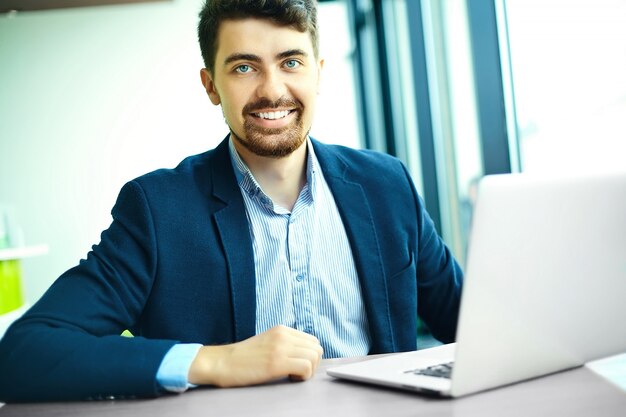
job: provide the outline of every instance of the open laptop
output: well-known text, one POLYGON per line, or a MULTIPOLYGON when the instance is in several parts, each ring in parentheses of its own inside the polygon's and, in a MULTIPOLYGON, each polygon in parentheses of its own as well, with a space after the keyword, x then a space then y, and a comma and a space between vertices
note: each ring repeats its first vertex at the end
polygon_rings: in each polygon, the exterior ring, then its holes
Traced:
POLYGON ((544 178, 521 174, 488 176, 481 181, 474 214, 456 343, 418 351, 382 357, 327 369, 328 374, 335 377, 450 397, 457 397, 576 367, 595 359, 626 351, 626 333, 623 329, 626 317, 626 173, 564 178, 544 178))

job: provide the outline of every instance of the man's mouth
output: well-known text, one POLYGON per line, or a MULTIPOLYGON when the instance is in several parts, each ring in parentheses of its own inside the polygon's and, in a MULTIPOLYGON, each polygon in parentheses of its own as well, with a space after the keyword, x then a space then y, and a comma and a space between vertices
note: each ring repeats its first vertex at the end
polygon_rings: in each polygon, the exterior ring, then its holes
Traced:
POLYGON ((281 111, 262 112, 258 113, 252 113, 254 116, 263 119, 270 120, 274 120, 281 119, 288 116, 293 110, 283 110, 281 111))

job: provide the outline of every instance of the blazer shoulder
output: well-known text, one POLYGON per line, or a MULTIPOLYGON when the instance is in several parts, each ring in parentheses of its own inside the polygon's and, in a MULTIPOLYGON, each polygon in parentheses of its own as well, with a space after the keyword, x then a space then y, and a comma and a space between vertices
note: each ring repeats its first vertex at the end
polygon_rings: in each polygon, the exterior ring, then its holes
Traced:
POLYGON ((330 160, 335 159, 342 165, 354 171, 377 169, 389 170, 389 169, 402 171, 403 163, 398 158, 382 152, 368 149, 357 149, 335 144, 323 144, 313 139, 314 148, 317 156, 326 162, 332 162, 330 160))
POLYGON ((338 145, 330 145, 315 143, 315 152, 325 173, 337 177, 344 178, 348 180, 352 179, 362 183, 383 185, 390 184, 406 181, 407 177, 410 177, 407 170, 402 162, 398 158, 382 152, 372 150, 356 149, 338 145))
MULTIPOLYGON (((205 192, 211 189, 213 182, 220 181, 230 184, 234 178, 234 173, 229 154, 228 145, 228 137, 226 137, 217 147, 199 154, 190 156, 184 159, 174 168, 159 169, 143 175, 131 181, 137 183, 144 188, 161 188, 165 187, 169 189, 177 187, 181 190, 193 188, 201 189, 205 192)), ((171 190, 173 193, 177 190, 171 190)))
POLYGON ((131 181, 137 182, 143 186, 149 186, 155 184, 160 184, 174 181, 189 180, 199 175, 208 174, 207 170, 210 169, 212 157, 215 150, 210 150, 203 153, 187 157, 180 162, 175 168, 163 168, 152 171, 135 178, 131 181))

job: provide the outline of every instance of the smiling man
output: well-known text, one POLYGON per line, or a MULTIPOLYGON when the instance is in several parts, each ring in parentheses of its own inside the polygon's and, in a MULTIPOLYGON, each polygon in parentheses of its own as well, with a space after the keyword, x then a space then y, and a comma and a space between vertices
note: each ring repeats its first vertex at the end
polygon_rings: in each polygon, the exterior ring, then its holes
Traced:
POLYGON ((306 152, 305 142, 312 123, 323 61, 318 59, 317 47, 312 46, 314 41, 308 31, 301 32, 290 26, 284 26, 267 19, 251 18, 240 20, 225 20, 220 23, 217 35, 219 45, 215 52, 214 61, 201 71, 202 82, 213 104, 220 105, 230 130, 234 147, 253 172, 256 180, 274 201, 286 208, 291 209, 305 181, 304 171, 306 152))
POLYGON ((270 21, 259 19, 248 19, 236 21, 226 21, 221 24, 218 34, 220 41, 213 70, 201 69, 202 81, 213 104, 221 106, 239 152, 244 148, 256 155, 279 158, 288 156, 301 147, 311 126, 322 64, 313 49, 310 36, 287 27, 278 26, 270 21))
POLYGON ((122 189, 112 212, 113 222, 84 261, 61 276, 25 315, 13 325, 0 343, 0 402, 148 396, 184 391, 193 385, 237 386, 257 384, 281 378, 305 380, 312 376, 321 359, 416 349, 417 321, 420 316, 438 339, 449 343, 455 336, 462 280, 461 270, 435 230, 403 164, 388 155, 321 144, 309 136, 323 64, 318 52, 315 0, 208 0, 200 13, 199 39, 206 68, 201 70, 201 81, 213 105, 220 105, 230 132, 217 148, 183 160, 176 169, 159 170, 130 181, 122 189), (129 328, 136 337, 120 337, 122 330, 129 328))

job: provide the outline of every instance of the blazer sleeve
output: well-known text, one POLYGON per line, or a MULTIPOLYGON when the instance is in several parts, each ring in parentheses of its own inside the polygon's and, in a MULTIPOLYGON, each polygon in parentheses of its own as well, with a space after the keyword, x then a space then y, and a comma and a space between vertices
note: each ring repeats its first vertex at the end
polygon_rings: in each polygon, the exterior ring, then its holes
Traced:
MULTIPOLYGON (((409 179, 417 206, 418 243, 417 270, 418 304, 418 314, 427 326, 434 337, 445 343, 450 343, 455 341, 459 313, 463 279, 463 272, 450 250, 443 241, 436 229, 433 221, 426 210, 423 201, 409 179)), ((405 167, 405 175, 410 177, 405 167)))
POLYGON ((28 312, 11 326, 0 343, 0 402, 43 401, 155 396, 160 394, 156 373, 164 356, 177 341, 121 337, 120 333, 134 324, 141 313, 151 290, 157 266, 157 247, 153 222, 148 202, 139 183, 132 181, 124 186, 112 211, 113 221, 110 227, 102 233, 101 242, 93 247, 87 258, 61 276, 28 312))

